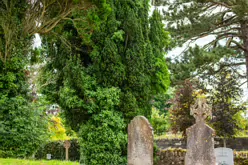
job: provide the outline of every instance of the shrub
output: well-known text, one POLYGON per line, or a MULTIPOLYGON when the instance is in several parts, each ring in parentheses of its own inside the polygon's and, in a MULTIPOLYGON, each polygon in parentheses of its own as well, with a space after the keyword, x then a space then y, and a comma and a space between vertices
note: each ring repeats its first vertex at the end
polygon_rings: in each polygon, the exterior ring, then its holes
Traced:
POLYGON ((26 102, 28 100, 20 96, 14 97, 7 97, 3 94, 0 98, 0 150, 2 150, 1 157, 17 157, 22 158, 31 156, 44 142, 48 138, 47 129, 47 122, 46 118, 42 115, 41 111, 36 110, 33 106, 26 102))
POLYGON ((153 128, 155 136, 156 135, 161 135, 163 134, 168 130, 169 126, 168 117, 163 114, 158 113, 160 112, 160 111, 154 107, 152 109, 151 121, 150 119, 151 123, 151 124, 153 128))
POLYGON ((91 165, 119 165, 126 164, 126 158, 122 154, 122 149, 126 147, 127 137, 124 132, 125 126, 124 121, 120 114, 112 111, 105 110, 97 114, 92 117, 86 124, 81 126, 79 135, 80 139, 80 148, 81 152, 80 161, 82 164, 91 165))

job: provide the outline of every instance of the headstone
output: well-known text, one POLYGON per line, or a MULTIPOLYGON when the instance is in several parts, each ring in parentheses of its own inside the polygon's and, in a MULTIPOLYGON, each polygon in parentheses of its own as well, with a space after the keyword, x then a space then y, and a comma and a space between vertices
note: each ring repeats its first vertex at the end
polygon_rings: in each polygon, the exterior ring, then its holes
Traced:
POLYGON ((69 160, 69 149, 71 145, 69 140, 65 140, 64 145, 66 152, 66 160, 69 160))
POLYGON ((142 116, 137 116, 132 120, 128 126, 128 165, 153 165, 153 130, 150 124, 146 118, 142 116))
POLYGON ((211 108, 207 105, 206 100, 207 99, 202 98, 198 98, 200 99, 197 99, 195 104, 191 107, 191 115, 193 115, 196 120, 196 122, 193 126, 189 127, 186 131, 187 137, 187 150, 185 158, 185 165, 215 165, 216 161, 215 155, 214 152, 214 139, 213 137, 215 133, 215 131, 205 123, 205 119, 210 115, 211 117, 211 108))
POLYGON ((229 148, 224 148, 220 147, 222 148, 215 148, 215 152, 216 160, 217 165, 234 165, 234 161, 233 150, 229 148))
POLYGON ((48 160, 51 160, 51 154, 48 154, 46 155, 48 160))

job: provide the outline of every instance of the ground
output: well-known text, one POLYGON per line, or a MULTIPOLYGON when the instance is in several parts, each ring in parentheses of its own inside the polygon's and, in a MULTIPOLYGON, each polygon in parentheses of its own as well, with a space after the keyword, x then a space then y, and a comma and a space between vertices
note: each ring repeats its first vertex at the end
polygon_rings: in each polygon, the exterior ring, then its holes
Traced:
POLYGON ((6 159, 0 158, 0 165, 79 165, 79 163, 77 162, 64 161, 60 161, 50 160, 52 161, 42 160, 38 161, 32 160, 14 159, 6 159))

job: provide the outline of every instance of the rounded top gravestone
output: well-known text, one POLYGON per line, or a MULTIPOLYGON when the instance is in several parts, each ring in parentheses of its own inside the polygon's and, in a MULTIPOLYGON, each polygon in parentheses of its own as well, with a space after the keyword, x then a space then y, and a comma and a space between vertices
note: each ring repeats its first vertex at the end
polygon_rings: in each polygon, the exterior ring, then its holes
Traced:
POLYGON ((130 123, 128 126, 128 165, 152 165, 153 163, 153 131, 151 126, 147 119, 143 116, 136 116, 130 123))
POLYGON ((234 165, 234 163, 233 150, 229 148, 219 147, 221 148, 215 148, 215 152, 216 160, 217 165, 234 165))

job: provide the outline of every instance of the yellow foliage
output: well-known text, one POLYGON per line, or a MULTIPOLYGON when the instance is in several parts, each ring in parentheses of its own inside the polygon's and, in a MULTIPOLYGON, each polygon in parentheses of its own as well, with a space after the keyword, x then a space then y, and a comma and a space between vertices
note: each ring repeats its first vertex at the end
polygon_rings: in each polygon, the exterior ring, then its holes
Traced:
POLYGON ((193 96, 196 96, 198 98, 206 98, 206 96, 203 92, 202 90, 198 90, 193 92, 193 96))
POLYGON ((67 140, 71 139, 66 135, 66 129, 65 129, 60 117, 53 116, 50 121, 49 124, 49 130, 52 134, 51 139, 54 140, 67 140))

